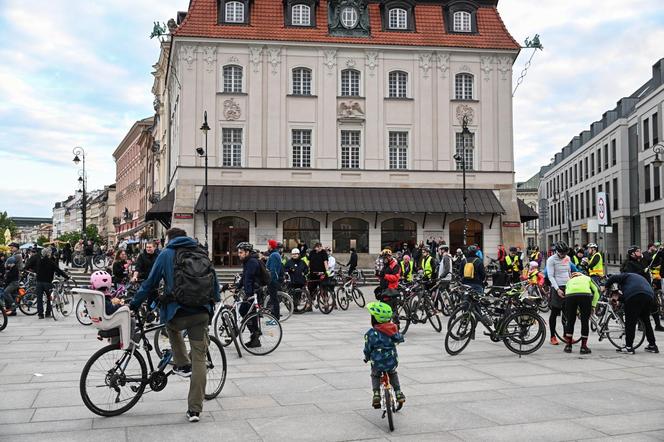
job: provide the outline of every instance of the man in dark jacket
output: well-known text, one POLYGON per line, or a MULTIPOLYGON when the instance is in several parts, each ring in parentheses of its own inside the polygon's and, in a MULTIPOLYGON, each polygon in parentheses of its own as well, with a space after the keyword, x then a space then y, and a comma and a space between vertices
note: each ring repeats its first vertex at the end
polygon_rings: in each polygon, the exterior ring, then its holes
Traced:
POLYGON ((635 331, 638 321, 641 320, 645 327, 646 337, 649 345, 645 349, 646 352, 659 353, 655 340, 655 336, 650 321, 650 311, 654 296, 654 292, 649 282, 641 276, 630 273, 622 273, 612 276, 606 281, 605 286, 609 291, 613 284, 617 284, 622 293, 620 299, 624 302, 625 318, 625 347, 616 351, 629 354, 634 354, 633 342, 635 335, 635 331))
MULTIPOLYGON (((60 269, 57 263, 52 259, 51 248, 43 248, 40 255, 36 255, 38 259, 36 267, 29 268, 36 273, 36 290, 38 318, 43 320, 45 316, 50 317, 52 313, 51 309, 50 294, 53 289, 52 282, 55 274, 56 274, 66 279, 70 279, 69 275, 60 269), (43 302, 44 296, 46 299, 46 310, 44 313, 43 302)), ((26 269, 28 268, 28 264, 26 264, 26 269)))
MULTIPOLYGON (((627 250, 628 259, 621 265, 621 273, 634 273, 643 276, 651 284, 651 274, 646 269, 647 264, 642 257, 640 248, 637 246, 632 246, 627 250)), ((651 307, 651 312, 655 325, 655 331, 663 332, 664 328, 661 324, 661 320, 659 312, 659 306, 657 297, 653 296, 653 303, 651 307)))
POLYGON ((93 240, 88 240, 84 248, 85 262, 85 266, 84 273, 92 273, 94 271, 93 267, 94 245, 93 240), (89 268, 89 272, 88 271, 89 268))
POLYGON ((348 276, 352 276, 353 272, 356 270, 358 263, 358 256, 356 252, 355 248, 351 248, 350 251, 350 256, 348 264, 347 262, 348 270, 348 276))
POLYGON ((302 295, 302 291, 297 289, 302 289, 306 284, 307 273, 309 269, 305 261, 300 258, 300 250, 296 248, 291 250, 291 258, 285 265, 285 272, 289 275, 290 281, 290 289, 296 289, 291 291, 293 298, 294 305, 298 306, 302 295))
MULTIPOLYGON (((240 314, 244 317, 249 311, 252 304, 247 300, 255 295, 261 300, 261 265, 258 254, 253 249, 253 245, 247 242, 242 242, 237 245, 238 256, 243 266, 241 278, 238 284, 238 289, 242 289, 244 294, 243 302, 240 307, 240 314)), ((248 321, 248 327, 251 333, 250 341, 245 344, 248 348, 256 348, 261 346, 260 337, 256 320, 248 321)))
MULTIPOLYGON (((202 410, 205 391, 207 368, 208 326, 210 318, 214 311, 214 303, 220 302, 220 289, 215 271, 213 278, 213 288, 210 294, 211 303, 201 307, 188 307, 173 301, 162 304, 160 314, 161 321, 166 324, 166 328, 173 353, 174 374, 191 378, 188 399, 188 409, 185 417, 191 422, 199 422, 202 410), (187 331, 190 344, 190 357, 182 336, 183 329, 187 331)), ((152 291, 158 287, 160 282, 164 280, 164 294, 168 297, 172 295, 174 290, 175 260, 177 249, 185 247, 192 248, 199 247, 193 239, 187 236, 184 230, 175 227, 167 230, 168 245, 159 255, 155 261, 149 276, 143 283, 130 304, 131 310, 137 310, 152 291)))
POLYGON ((283 281, 284 273, 283 266, 279 249, 279 243, 275 240, 269 240, 268 245, 269 249, 267 253, 268 257, 266 265, 267 269, 270 273, 271 277, 271 281, 268 285, 268 293, 270 297, 270 305, 268 307, 273 314, 278 319, 280 319, 280 303, 279 292, 281 289, 281 284, 283 281))
POLYGON ((147 279, 153 266, 155 261, 159 254, 156 250, 154 243, 148 242, 145 247, 144 251, 139 255, 135 263, 134 272, 132 278, 133 283, 137 281, 141 282, 147 279))
POLYGON ((465 265, 461 269, 462 283, 471 287, 475 291, 480 294, 483 294, 484 290, 484 281, 486 277, 484 266, 481 259, 477 255, 477 246, 472 245, 467 248, 467 263, 473 265, 474 271, 474 276, 471 278, 465 276, 465 265))

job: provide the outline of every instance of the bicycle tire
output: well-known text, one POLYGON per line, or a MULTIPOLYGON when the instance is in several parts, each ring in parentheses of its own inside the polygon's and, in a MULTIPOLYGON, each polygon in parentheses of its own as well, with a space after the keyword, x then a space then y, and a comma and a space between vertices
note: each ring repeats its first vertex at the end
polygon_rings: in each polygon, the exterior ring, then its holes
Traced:
MULTIPOLYGON (((616 333, 612 333, 610 326, 611 319, 616 319, 612 315, 607 322, 606 327, 607 328, 606 333, 607 337, 612 345, 618 349, 625 347, 625 323, 621 319, 621 324, 615 328, 616 333)), ((633 348, 638 349, 643 343, 645 339, 645 325, 640 318, 635 329, 635 335, 633 343, 633 348)))
POLYGON ((238 340, 238 333, 237 328, 235 324, 235 321, 231 318, 230 314, 225 314, 223 318, 222 318, 224 322, 231 339, 233 343, 239 358, 242 358, 242 354, 238 340))
POLYGON ((358 307, 363 308, 365 307, 366 303, 366 301, 363 292, 358 288, 354 288, 353 291, 353 297, 354 301, 358 307))
MULTIPOLYGON (((155 331, 153 339, 153 347, 157 356, 161 359, 163 356, 163 350, 170 348, 170 341, 165 327, 159 329, 155 331)), ((188 340, 186 340, 185 345, 187 344, 188 340)), ((183 339, 187 339, 186 337, 183 339)))
POLYGON ((241 323, 239 337, 241 345, 248 353, 259 356, 264 356, 274 351, 279 345, 282 339, 283 331, 280 323, 268 310, 262 309, 257 312, 253 312, 246 316, 241 323), (260 336, 261 346, 252 348, 247 346, 244 338, 246 333, 246 338, 250 338, 251 332, 248 327, 250 321, 257 319, 260 336), (263 343, 269 344, 267 348, 263 346, 263 343))
POLYGON ((78 322, 82 325, 87 326, 91 326, 92 322, 88 314, 87 308, 84 301, 81 297, 76 305, 76 315, 78 322))
POLYGON ((426 308, 427 310, 428 321, 436 332, 440 333, 442 330, 442 322, 439 316, 439 315, 434 313, 433 308, 429 303, 426 308))
POLYGON ((283 322, 287 321, 292 315, 294 310, 294 303, 292 297, 287 293, 279 290, 280 302, 280 306, 285 307, 285 311, 281 311, 284 309, 280 309, 280 321, 283 322))
POLYGON ((344 287, 337 287, 336 292, 336 298, 339 306, 341 310, 345 311, 348 310, 350 303, 347 296, 346 295, 344 287))
POLYGON ((292 294, 290 298, 294 299, 293 306, 293 312, 296 314, 300 314, 306 311, 311 308, 311 304, 309 298, 309 293, 305 286, 300 291, 298 299, 297 297, 297 302, 295 302, 295 298, 292 294))
MULTIPOLYGON (((564 330, 567 320, 563 309, 560 316, 562 329, 563 329, 563 333, 562 334, 559 332, 558 325, 556 325, 555 332, 556 336, 562 343, 566 343, 566 341, 564 335, 564 330)), ((580 342, 581 338, 580 337, 577 339, 572 338, 572 344, 576 344, 576 343, 580 342)))
POLYGON ((410 312, 407 304, 400 302, 397 307, 395 315, 398 320, 396 323, 401 334, 404 335, 406 334, 409 328, 410 322, 410 312))
POLYGON ((390 389, 384 389, 385 399, 385 405, 388 422, 388 425, 390 432, 394 431, 393 412, 393 406, 391 394, 390 389))
POLYGON ((93 258, 93 266, 99 269, 102 269, 106 267, 106 257, 103 255, 98 255, 93 258))
POLYGON ((330 314, 334 308, 334 302, 335 304, 334 296, 334 292, 330 292, 327 288, 320 287, 317 296, 318 307, 323 314, 330 314))
POLYGON ((214 336, 221 342, 224 347, 228 346, 230 344, 229 337, 225 335, 229 332, 226 328, 226 324, 222 316, 225 313, 222 311, 218 311, 214 316, 212 323, 212 327, 214 336))
POLYGON ((468 313, 456 318, 448 328, 445 339, 445 349, 448 354, 452 356, 460 354, 468 345, 473 336, 476 327, 477 321, 473 314, 468 313), (452 348, 452 343, 459 343, 459 347, 452 348), (455 327, 459 327, 456 330, 455 327))
POLYGON ((1 305, 0 307, 0 311, 1 315, 0 320, 0 331, 4 330, 6 327, 8 323, 8 318, 6 313, 5 312, 3 307, 1 305))
MULTIPOLYGON (((503 340, 504 345, 511 351, 519 355, 526 355, 531 354, 540 349, 544 343, 546 336, 546 325, 544 321, 536 312, 527 310, 525 311, 518 311, 511 314, 504 320, 502 329, 504 330, 509 326, 511 322, 516 320, 517 324, 521 329, 523 334, 523 328, 525 324, 519 324, 519 322, 523 323, 525 317, 530 317, 531 325, 533 320, 538 325, 537 334, 529 341, 521 342, 521 345, 512 345, 517 343, 513 337, 504 337, 503 340), (523 345, 530 343, 535 343, 534 347, 527 350, 523 350, 523 345)), ((532 325, 527 328, 530 329, 532 325)))
MULTIPOLYGON (((111 344, 100 349, 92 355, 83 368, 79 382, 79 390, 83 401, 86 407, 92 412, 98 415, 108 417, 120 415, 133 407, 140 399, 147 385, 147 369, 145 361, 141 353, 135 350, 133 354, 121 349, 119 344, 111 344), (109 359, 119 361, 125 357, 134 358, 137 362, 141 371, 141 376, 142 380, 134 392, 130 387, 135 395, 126 405, 114 410, 103 409, 92 401, 88 393, 87 388, 87 381, 90 370, 94 363, 105 354, 113 351, 119 351, 123 353, 123 357, 109 359)), ((107 385, 110 373, 107 372, 103 382, 107 385)), ((93 390, 95 390, 100 386, 96 386, 93 390)))
POLYGON ((86 262, 86 259, 84 255, 80 254, 75 254, 72 259, 72 263, 75 267, 79 267, 79 268, 84 266, 86 262))
POLYGON ((227 362, 225 352, 219 340, 214 336, 210 335, 209 338, 208 349, 206 353, 207 364, 206 367, 206 384, 204 396, 206 400, 210 400, 216 398, 221 392, 225 384, 227 373, 227 362), (214 359, 212 356, 213 353, 219 353, 221 361, 221 370, 216 381, 217 377, 210 378, 210 370, 219 366, 219 362, 215 363, 214 359), (212 381, 214 388, 209 388, 212 381), (211 348, 216 350, 211 350, 211 348))
POLYGON ((38 313, 37 309, 37 305, 36 294, 32 291, 28 291, 20 300, 18 304, 19 310, 24 314, 28 316, 33 316, 38 313))

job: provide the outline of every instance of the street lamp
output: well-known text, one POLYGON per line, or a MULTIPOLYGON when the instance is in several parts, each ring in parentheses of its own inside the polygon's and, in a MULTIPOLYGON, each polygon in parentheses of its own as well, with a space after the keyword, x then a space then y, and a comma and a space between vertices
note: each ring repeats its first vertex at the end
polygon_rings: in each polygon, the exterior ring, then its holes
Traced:
MULTIPOLYGON (((554 205, 561 201, 561 196, 559 191, 558 190, 554 190, 554 195, 552 199, 552 201, 554 205)), ((560 214, 557 218, 557 222, 559 226, 559 236, 558 241, 562 241, 562 225, 561 218, 560 214)), ((561 209, 560 213, 564 213, 561 209)))
POLYGON ((210 129, 207 119, 207 111, 204 111, 204 121, 200 129, 205 135, 205 148, 197 148, 196 151, 199 156, 204 156, 205 162, 205 166, 204 168, 205 172, 204 195, 205 199, 204 218, 205 240, 205 247, 209 254, 208 241, 208 132, 210 129))
POLYGON ((463 245, 465 249, 467 245, 467 236, 468 216, 467 201, 466 178, 466 157, 465 153, 467 142, 471 133, 468 128, 468 119, 466 115, 464 115, 462 121, 462 153, 460 156, 457 152, 453 157, 457 162, 461 164, 462 170, 463 203, 464 218, 463 237, 463 245))
POLYGON ((77 166, 82 162, 82 171, 79 172, 79 176, 78 180, 82 187, 82 235, 84 239, 86 236, 86 214, 87 210, 86 201, 86 183, 87 179, 85 169, 85 152, 83 148, 78 146, 73 149, 72 153, 75 155, 73 159, 74 164, 77 166))
POLYGON ((655 167, 660 167, 664 164, 664 160, 660 159, 660 154, 664 154, 664 143, 658 143, 652 147, 652 149, 655 154, 655 158, 651 164, 655 167))

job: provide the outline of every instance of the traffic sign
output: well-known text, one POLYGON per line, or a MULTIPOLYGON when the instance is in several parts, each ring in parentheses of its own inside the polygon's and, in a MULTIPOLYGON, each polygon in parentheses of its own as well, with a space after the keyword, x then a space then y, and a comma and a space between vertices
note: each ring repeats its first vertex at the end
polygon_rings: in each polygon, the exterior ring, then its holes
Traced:
POLYGON ((609 219, 609 209, 607 203, 607 194, 604 192, 597 192, 597 220, 599 225, 605 226, 610 224, 609 219))

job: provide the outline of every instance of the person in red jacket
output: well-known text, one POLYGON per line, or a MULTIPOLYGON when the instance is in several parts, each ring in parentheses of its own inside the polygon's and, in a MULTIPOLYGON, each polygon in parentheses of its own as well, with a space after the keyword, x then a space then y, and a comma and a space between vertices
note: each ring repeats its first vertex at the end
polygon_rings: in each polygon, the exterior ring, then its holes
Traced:
POLYGON ((396 311, 395 299, 400 295, 397 289, 401 275, 401 267, 397 260, 394 258, 390 249, 384 249, 381 253, 381 258, 383 262, 382 269, 379 274, 379 286, 375 292, 377 300, 389 304, 392 309, 396 311))
POLYGON ((507 254, 506 255, 506 251, 504 245, 501 244, 498 246, 497 259, 500 262, 504 261, 507 254))

